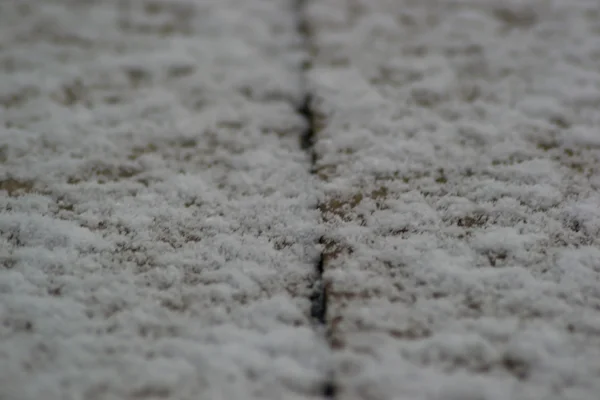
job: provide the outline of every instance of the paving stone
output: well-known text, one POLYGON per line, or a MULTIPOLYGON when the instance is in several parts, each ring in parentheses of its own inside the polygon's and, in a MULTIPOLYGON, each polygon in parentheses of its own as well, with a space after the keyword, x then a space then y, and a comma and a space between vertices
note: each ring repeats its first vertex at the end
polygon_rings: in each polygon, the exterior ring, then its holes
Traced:
POLYGON ((310 299, 318 257, 319 217, 310 173, 311 159, 299 144, 307 123, 297 111, 305 96, 301 80, 303 45, 296 26, 295 4, 288 0, 137 1, 4 0, 0 2, 0 394, 1 400, 132 399, 320 399, 328 368, 328 348, 310 317, 310 299))
POLYGON ((305 14, 313 59, 309 71, 315 139, 316 170, 324 192, 320 208, 327 228, 323 241, 329 339, 335 352, 338 399, 595 399, 600 389, 597 377, 600 366, 599 340, 600 186, 600 123, 599 6, 596 2, 457 0, 309 0, 305 14))

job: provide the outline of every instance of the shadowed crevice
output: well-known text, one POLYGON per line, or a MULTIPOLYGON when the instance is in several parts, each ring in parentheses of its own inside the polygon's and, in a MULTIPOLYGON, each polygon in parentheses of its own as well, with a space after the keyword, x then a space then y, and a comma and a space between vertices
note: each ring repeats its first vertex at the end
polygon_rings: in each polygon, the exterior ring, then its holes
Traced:
MULTIPOLYGON (((310 60, 306 60, 302 66, 302 83, 304 91, 304 97, 301 106, 296 110, 304 119, 306 123, 306 127, 300 138, 300 145, 303 150, 309 154, 311 162, 311 173, 315 174, 316 169, 317 157, 314 147, 316 143, 316 137, 317 133, 316 124, 316 117, 312 107, 312 100, 313 96, 309 88, 308 81, 308 76, 311 66, 310 60)), ((330 330, 327 318, 328 297, 327 288, 323 280, 325 258, 325 254, 323 250, 318 258, 314 268, 313 289, 311 296, 311 316, 315 322, 325 333, 328 344, 332 349, 331 342, 327 334, 330 330)), ((305 11, 307 0, 296 0, 295 5, 295 10, 297 17, 297 29, 303 39, 303 44, 306 55, 310 56, 312 47, 310 30, 305 11)), ((330 373, 326 378, 320 391, 324 399, 332 399, 336 398, 337 390, 334 373, 330 373)))
POLYGON ((324 254, 321 253, 315 269, 317 279, 315 283, 311 300, 311 315, 314 319, 316 321, 323 326, 326 327, 327 323, 326 317, 327 311, 327 299, 324 282, 322 278, 324 270, 324 254))

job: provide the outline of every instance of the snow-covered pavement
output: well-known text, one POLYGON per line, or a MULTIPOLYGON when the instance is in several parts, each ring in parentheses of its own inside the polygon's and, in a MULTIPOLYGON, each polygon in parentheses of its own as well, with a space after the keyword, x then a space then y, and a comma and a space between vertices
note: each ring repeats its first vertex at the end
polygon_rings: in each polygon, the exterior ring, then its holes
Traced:
POLYGON ((0 400, 158 399, 521 400, 597 400, 600 386, 600 3, 590 0, 0 0, 0 400))
POLYGON ((307 9, 313 56, 311 86, 315 101, 317 171, 326 182, 322 210, 330 228, 326 237, 325 279, 331 344, 336 350, 335 367, 340 399, 595 399, 600 394, 600 195, 600 3, 585 1, 521 1, 313 0, 307 9))
POLYGON ((299 139, 307 123, 295 110, 303 101, 301 82, 302 45, 292 7, 287 1, 110 2, 20 1, 0 2, 0 99, 2 105, 0 199, 0 400, 33 399, 288 399, 320 396, 328 361, 326 341, 314 330, 309 311, 316 264, 319 219, 310 171, 310 157, 299 147, 299 139))

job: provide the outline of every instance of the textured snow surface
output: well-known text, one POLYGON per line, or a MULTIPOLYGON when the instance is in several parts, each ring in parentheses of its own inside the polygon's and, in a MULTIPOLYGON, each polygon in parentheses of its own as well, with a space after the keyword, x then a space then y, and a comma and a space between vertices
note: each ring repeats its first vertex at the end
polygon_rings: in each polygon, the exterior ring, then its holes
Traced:
POLYGON ((597 399, 600 392, 600 196, 600 3, 595 1, 397 0, 310 0, 307 11, 314 60, 310 75, 317 126, 317 171, 325 183, 322 207, 329 228, 324 269, 329 301, 330 340, 336 350, 336 378, 342 399, 436 399, 443 400, 564 399, 597 399))
POLYGON ((400 400, 598 400, 600 385, 600 2, 593 0, 306 0, 299 7, 295 0, 0 0, 0 400, 283 399, 400 400), (311 301, 320 283, 316 267, 322 257, 327 305, 324 328, 311 318, 311 301), (301 149, 301 139, 310 127, 308 117, 312 118, 314 148, 301 149), (312 114, 301 113, 308 92, 312 114))
POLYGON ((303 96, 300 84, 301 45, 291 4, 285 0, 131 1, 0 0, 0 359, 0 400, 135 399, 281 399, 310 398, 318 394, 327 370, 327 344, 311 325, 309 299, 318 249, 316 196, 311 193, 310 158, 298 145, 306 123, 295 111, 303 96))

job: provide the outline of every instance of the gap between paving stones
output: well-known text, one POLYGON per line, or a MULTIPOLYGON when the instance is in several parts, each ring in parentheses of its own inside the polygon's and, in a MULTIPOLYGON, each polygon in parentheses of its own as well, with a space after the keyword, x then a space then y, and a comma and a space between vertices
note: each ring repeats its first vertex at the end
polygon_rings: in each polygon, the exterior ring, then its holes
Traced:
MULTIPOLYGON (((310 61, 312 44, 307 19, 305 12, 306 0, 296 0, 296 11, 298 18, 298 30, 303 40, 303 44, 307 57, 302 66, 302 83, 304 90, 305 96, 302 104, 298 111, 303 117, 307 123, 306 129, 300 139, 300 144, 303 150, 309 153, 311 162, 311 174, 317 174, 316 164, 317 160, 317 155, 314 148, 318 126, 317 118, 312 109, 312 94, 309 87, 307 74, 311 67, 310 61)), ((322 237, 319 244, 325 246, 315 265, 315 279, 313 292, 311 298, 311 316, 324 332, 325 338, 330 348, 333 348, 330 338, 330 327, 327 318, 327 312, 328 298, 327 287, 323 278, 325 261, 327 257, 328 247, 323 238, 322 237)), ((325 398, 332 399, 336 397, 337 387, 335 380, 334 371, 331 371, 325 382, 322 393, 325 398)), ((321 204, 317 207, 321 210, 321 204)))

